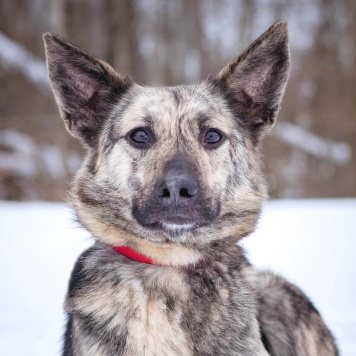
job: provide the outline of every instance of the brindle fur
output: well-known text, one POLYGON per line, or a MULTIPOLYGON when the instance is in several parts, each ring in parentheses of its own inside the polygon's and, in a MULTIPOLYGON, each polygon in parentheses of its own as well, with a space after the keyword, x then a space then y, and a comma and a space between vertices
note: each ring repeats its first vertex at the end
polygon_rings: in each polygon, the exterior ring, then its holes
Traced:
POLYGON ((51 84, 62 116, 69 131, 87 146, 87 157, 74 182, 71 196, 78 220, 96 239, 95 245, 81 255, 74 267, 65 304, 68 319, 63 355, 123 355, 127 356, 250 355, 338 355, 332 336, 316 310, 299 289, 273 274, 257 272, 250 266, 237 242, 254 230, 267 191, 259 156, 261 139, 274 123, 284 91, 289 71, 289 57, 287 27, 286 22, 277 22, 242 54, 221 70, 219 74, 197 84, 172 87, 141 87, 128 78, 118 74, 106 63, 69 44, 57 35, 44 35, 51 84), (197 184, 199 193, 194 203, 184 207, 163 207, 156 194, 157 184, 172 170, 187 172, 197 184), (132 260, 115 252, 109 245, 127 245, 155 261, 158 265, 149 265, 132 260), (150 146, 140 150, 129 143, 128 134, 135 128, 150 130, 153 136, 150 146), (208 128, 220 129, 225 138, 218 148, 208 149, 202 143, 202 137, 208 128), (190 222, 189 229, 165 223, 173 216, 185 216, 190 222))

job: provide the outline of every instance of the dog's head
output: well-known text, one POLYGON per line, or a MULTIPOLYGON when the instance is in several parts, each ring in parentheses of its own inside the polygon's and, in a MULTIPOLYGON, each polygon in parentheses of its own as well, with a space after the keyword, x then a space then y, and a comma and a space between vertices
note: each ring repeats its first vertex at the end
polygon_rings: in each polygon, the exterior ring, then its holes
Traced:
POLYGON ((266 191, 264 179, 260 169, 259 150, 261 139, 274 123, 287 80, 289 68, 289 54, 286 22, 280 22, 275 24, 238 57, 221 70, 219 74, 197 84, 172 87, 143 87, 136 84, 129 78, 119 75, 106 63, 69 44, 57 36, 45 34, 45 41, 50 79, 59 108, 68 130, 85 144, 89 154, 76 178, 72 196, 77 215, 82 224, 99 240, 115 245, 126 244, 152 254, 167 248, 172 255, 172 246, 199 251, 219 241, 235 241, 249 233, 254 229, 266 191))

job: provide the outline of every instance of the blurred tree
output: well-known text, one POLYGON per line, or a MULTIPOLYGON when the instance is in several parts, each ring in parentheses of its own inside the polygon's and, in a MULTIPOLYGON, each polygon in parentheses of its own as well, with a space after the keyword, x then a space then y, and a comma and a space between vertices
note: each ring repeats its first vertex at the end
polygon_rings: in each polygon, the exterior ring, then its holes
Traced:
MULTIPOLYGON (((44 61, 42 33, 49 31, 60 34, 76 45, 108 61, 122 74, 129 74, 140 84, 161 85, 174 85, 206 78, 209 73, 215 73, 227 62, 233 58, 274 21, 284 17, 289 21, 293 64, 291 77, 278 124, 266 141, 264 155, 272 197, 295 197, 356 196, 356 124, 355 119, 356 59, 356 2, 352 0, 271 0, 267 2, 262 0, 1 0, 0 5, 0 33, 44 61)), ((19 56, 9 56, 9 48, 2 43, 0 53, 0 199, 63 199, 69 180, 77 166, 82 152, 77 142, 67 134, 57 112, 50 91, 47 96, 30 75, 24 75, 31 61, 9 65, 9 60, 19 61, 19 56), (20 170, 10 160, 23 158, 37 168, 33 171, 20 170), (24 142, 32 142, 33 151, 21 151, 24 142), (17 137, 14 145, 9 145, 8 137, 17 137)))

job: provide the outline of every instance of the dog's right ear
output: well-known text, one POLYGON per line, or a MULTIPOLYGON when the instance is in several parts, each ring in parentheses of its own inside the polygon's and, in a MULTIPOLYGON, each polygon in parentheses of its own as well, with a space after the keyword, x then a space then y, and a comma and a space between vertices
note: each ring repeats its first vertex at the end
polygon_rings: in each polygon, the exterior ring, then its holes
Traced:
POLYGON ((281 100, 283 96, 290 68, 290 64, 288 42, 288 30, 286 21, 280 21, 273 25, 250 45, 243 53, 223 68, 217 76, 218 83, 223 89, 223 91, 228 98, 230 106, 235 116, 239 122, 249 129, 256 145, 269 130, 273 125, 280 106, 281 100))
POLYGON ((133 83, 130 78, 121 76, 110 66, 105 62, 92 56, 67 42, 59 36, 46 33, 43 38, 44 38, 49 76, 52 87, 60 112, 61 116, 64 120, 68 131, 74 136, 79 138, 90 147, 94 147, 97 142, 98 135, 105 121, 108 117, 114 105, 133 83))

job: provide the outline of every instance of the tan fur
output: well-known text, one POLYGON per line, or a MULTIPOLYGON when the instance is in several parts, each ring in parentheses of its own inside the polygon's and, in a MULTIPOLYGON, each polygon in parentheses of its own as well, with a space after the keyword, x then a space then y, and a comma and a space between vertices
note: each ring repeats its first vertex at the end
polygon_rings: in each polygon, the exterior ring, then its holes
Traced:
POLYGON ((120 246, 124 245, 129 246, 140 253, 150 258, 159 264, 177 266, 194 264, 202 258, 202 254, 197 251, 183 245, 161 244, 157 245, 139 238, 136 235, 128 233, 123 230, 119 230, 106 225, 102 223, 98 220, 92 217, 90 213, 86 216, 86 207, 79 202, 77 208, 81 211, 80 215, 81 219, 86 219, 87 216, 91 218, 88 221, 88 226, 90 229, 101 241, 113 246, 120 246))

